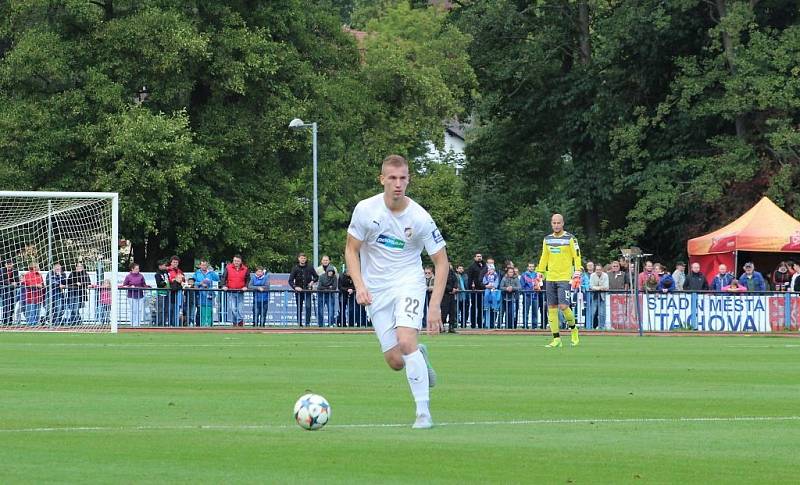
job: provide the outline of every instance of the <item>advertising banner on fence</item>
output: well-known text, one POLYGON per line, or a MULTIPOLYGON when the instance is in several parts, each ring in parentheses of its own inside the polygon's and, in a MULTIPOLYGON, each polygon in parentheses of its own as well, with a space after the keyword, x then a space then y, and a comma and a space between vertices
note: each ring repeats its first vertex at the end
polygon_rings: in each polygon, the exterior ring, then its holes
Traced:
MULTIPOLYGON (((684 328, 693 328, 699 331, 718 332, 768 332, 784 330, 797 330, 800 319, 800 296, 784 294, 713 294, 685 293, 663 294, 650 293, 639 295, 643 331, 667 331, 684 328)), ((607 314, 614 329, 621 330, 638 330, 636 300, 629 294, 613 294, 608 300, 607 314)))
POLYGON ((681 293, 679 294, 645 294, 642 312, 642 323, 645 331, 667 331, 688 326, 699 331, 726 332, 770 332, 767 296, 746 294, 724 295, 710 295, 691 293, 681 293))

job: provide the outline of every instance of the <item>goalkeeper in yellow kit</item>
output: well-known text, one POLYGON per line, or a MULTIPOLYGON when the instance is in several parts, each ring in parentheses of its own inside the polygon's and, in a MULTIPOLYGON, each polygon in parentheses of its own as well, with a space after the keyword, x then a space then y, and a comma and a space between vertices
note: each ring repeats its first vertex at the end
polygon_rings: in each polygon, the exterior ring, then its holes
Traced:
POLYGON ((562 346, 559 330, 559 309, 564 315, 571 332, 571 344, 576 347, 579 343, 579 336, 575 316, 570 307, 570 281, 576 271, 582 270, 582 266, 579 246, 575 237, 564 230, 564 220, 562 214, 554 214, 551 219, 551 226, 554 232, 544 238, 541 257, 538 266, 539 270, 545 273, 545 286, 548 309, 548 316, 549 326, 553 335, 553 340, 546 347, 553 348, 562 346))

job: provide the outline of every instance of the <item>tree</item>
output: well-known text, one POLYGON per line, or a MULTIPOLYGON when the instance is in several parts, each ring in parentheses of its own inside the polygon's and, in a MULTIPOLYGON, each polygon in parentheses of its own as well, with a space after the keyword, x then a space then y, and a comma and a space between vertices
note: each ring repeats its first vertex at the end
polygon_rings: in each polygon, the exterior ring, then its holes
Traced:
MULTIPOLYGON (((506 199, 516 208, 511 214, 499 215, 498 228, 546 203, 554 211, 576 212, 567 219, 580 221, 579 228, 585 232, 584 253, 601 258, 611 258, 619 247, 638 244, 666 260, 681 258, 687 239, 731 220, 766 192, 795 215, 800 208, 795 190, 787 189, 797 183, 797 128, 800 116, 797 105, 798 11, 790 1, 686 0, 671 2, 531 1, 468 2, 452 14, 458 26, 474 38, 469 54, 482 92, 477 107, 479 125, 468 147, 467 184, 474 186, 517 180, 524 184, 506 199)), ((519 234, 501 232, 498 247, 511 247, 519 234)))
POLYGON ((308 135, 289 132, 288 121, 297 116, 319 122, 323 251, 340 254, 347 221, 356 199, 372 190, 379 160, 395 151, 413 157, 438 124, 459 112, 470 83, 469 77, 449 88, 447 76, 456 72, 471 73, 463 50, 469 39, 445 24, 443 15, 430 8, 408 13, 423 25, 410 37, 399 38, 406 19, 390 12, 386 22, 375 22, 364 60, 355 39, 341 28, 339 13, 347 10, 346 2, 336 3, 345 10, 330 10, 331 2, 321 1, 318 9, 298 0, 283 2, 230 2, 24 0, 0 3, 0 180, 6 187, 63 190, 108 190, 121 192, 121 234, 133 242, 136 259, 152 270, 158 259, 177 252, 184 260, 202 256, 217 262, 240 251, 251 264, 267 264, 272 270, 288 269, 297 250, 310 250, 311 220, 310 145, 308 135), (446 49, 452 45, 462 49, 460 56, 446 49), (146 87, 146 99, 134 99, 146 87))
POLYGON ((442 160, 430 161, 426 163, 418 163, 415 172, 412 176, 408 191, 409 196, 422 205, 433 217, 440 229, 447 243, 448 257, 453 261, 465 261, 469 259, 473 250, 472 245, 473 240, 470 236, 470 213, 467 209, 471 203, 465 196, 466 187, 462 178, 457 174, 454 160, 450 157, 446 157, 442 160))

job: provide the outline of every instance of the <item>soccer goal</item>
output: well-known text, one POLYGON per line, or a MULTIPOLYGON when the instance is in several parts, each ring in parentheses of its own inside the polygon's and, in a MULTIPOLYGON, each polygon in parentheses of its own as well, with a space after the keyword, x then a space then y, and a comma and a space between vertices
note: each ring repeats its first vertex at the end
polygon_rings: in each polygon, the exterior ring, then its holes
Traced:
POLYGON ((85 192, 28 192, 0 191, 0 305, 2 309, 0 330, 78 331, 117 332, 118 272, 118 194, 85 192))

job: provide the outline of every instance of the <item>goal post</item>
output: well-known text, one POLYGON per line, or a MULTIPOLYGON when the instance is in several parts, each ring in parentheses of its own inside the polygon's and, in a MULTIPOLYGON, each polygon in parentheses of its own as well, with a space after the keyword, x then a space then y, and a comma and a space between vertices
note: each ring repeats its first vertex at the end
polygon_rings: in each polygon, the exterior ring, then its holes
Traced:
POLYGON ((28 330, 117 331, 118 323, 119 198, 117 193, 89 192, 0 191, 0 271, 2 275, 0 282, 0 329, 28 330), (61 265, 61 271, 54 269, 57 264, 61 265))

